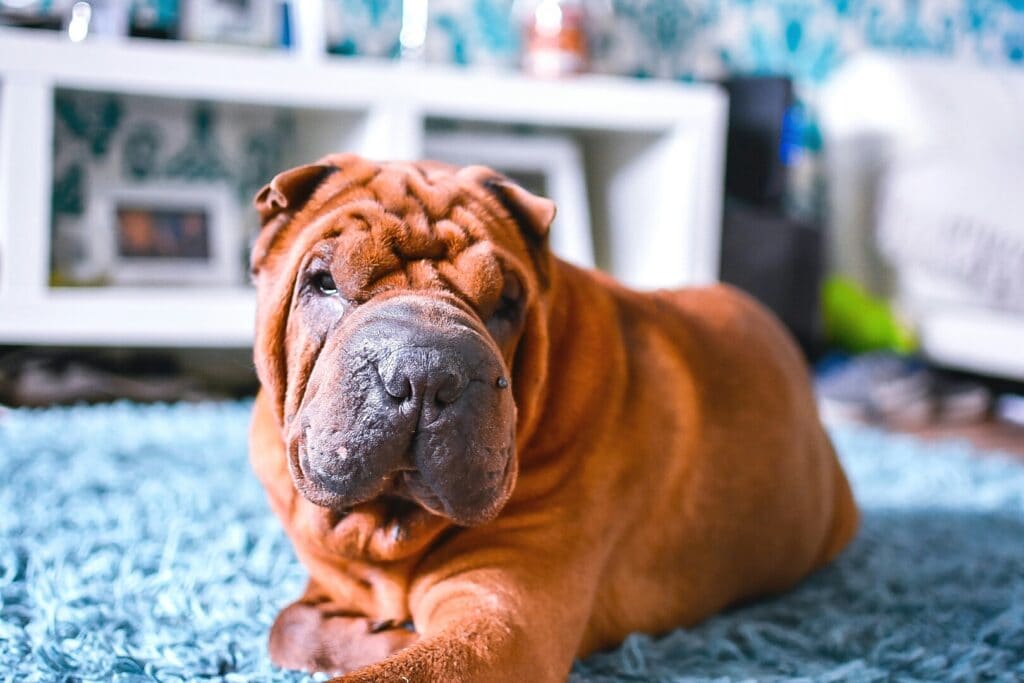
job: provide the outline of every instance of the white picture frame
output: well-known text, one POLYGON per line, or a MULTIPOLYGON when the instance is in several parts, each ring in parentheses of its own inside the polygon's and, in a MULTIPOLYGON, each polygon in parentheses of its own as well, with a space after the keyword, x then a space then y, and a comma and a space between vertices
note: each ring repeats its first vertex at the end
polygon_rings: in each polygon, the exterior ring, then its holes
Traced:
POLYGON ((557 204, 557 213, 550 235, 550 245, 556 255, 576 265, 587 268, 595 268, 595 256, 582 154, 576 141, 568 136, 544 134, 512 134, 465 132, 428 132, 424 140, 424 156, 429 159, 463 166, 475 164, 487 166, 516 180, 516 175, 535 174, 543 177, 547 196, 557 204))
POLYGON ((228 187, 211 187, 190 183, 157 183, 140 186, 100 188, 90 200, 87 223, 91 231, 90 271, 103 273, 110 285, 236 285, 242 281, 242 255, 237 206, 228 187), (171 256, 143 252, 132 255, 121 239, 126 213, 144 214, 148 211, 161 214, 173 222, 178 214, 192 218, 201 214, 202 247, 199 254, 182 253, 171 256))
POLYGON ((183 5, 181 27, 182 39, 199 42, 270 47, 279 43, 281 28, 279 24, 281 3, 270 0, 191 0, 183 5))

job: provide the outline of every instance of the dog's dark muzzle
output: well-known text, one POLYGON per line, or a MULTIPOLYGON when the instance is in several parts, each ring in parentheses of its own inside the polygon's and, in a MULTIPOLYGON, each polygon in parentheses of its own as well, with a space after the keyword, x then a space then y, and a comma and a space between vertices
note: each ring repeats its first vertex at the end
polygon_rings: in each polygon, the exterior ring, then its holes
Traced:
POLYGON ((454 303, 422 296, 404 295, 360 307, 341 323, 316 360, 290 442, 292 472, 300 492, 315 503, 340 510, 386 494, 415 500, 428 509, 464 525, 482 524, 495 516, 508 498, 514 473, 515 411, 507 368, 497 348, 477 319, 454 303))

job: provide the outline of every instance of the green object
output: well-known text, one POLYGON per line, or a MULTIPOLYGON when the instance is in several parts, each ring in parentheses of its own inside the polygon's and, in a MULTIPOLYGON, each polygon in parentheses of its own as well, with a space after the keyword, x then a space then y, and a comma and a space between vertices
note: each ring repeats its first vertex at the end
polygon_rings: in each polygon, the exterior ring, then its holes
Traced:
POLYGON ((887 350, 906 354, 917 350, 917 341, 911 329, 898 318, 887 301, 873 296, 858 283, 848 278, 830 277, 824 284, 822 297, 825 328, 829 341, 838 346, 855 353, 877 350, 887 350))

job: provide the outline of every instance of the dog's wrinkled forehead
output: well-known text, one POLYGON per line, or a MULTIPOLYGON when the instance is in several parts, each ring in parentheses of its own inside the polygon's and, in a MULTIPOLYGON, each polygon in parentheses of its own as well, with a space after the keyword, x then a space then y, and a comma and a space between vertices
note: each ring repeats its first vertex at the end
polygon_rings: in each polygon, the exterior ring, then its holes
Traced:
MULTIPOLYGON (((281 174, 255 198, 265 226, 253 250, 253 271, 293 250, 295 257, 330 239, 333 250, 329 257, 343 277, 337 283, 345 296, 357 301, 383 288, 443 286, 469 296, 485 282, 501 282, 502 252, 506 258, 519 246, 529 253, 529 238, 517 221, 551 222, 549 217, 530 218, 551 203, 529 195, 494 172, 480 167, 457 169, 433 162, 377 164, 351 155, 338 155, 281 174), (535 200, 546 205, 526 206, 535 200)), ((527 228, 542 240, 547 225, 527 228)))
POLYGON ((499 263, 495 257, 491 233, 484 222, 486 218, 464 189, 454 182, 450 173, 432 179, 428 174, 389 168, 383 170, 367 183, 348 192, 343 205, 332 215, 324 214, 326 235, 338 234, 338 247, 335 258, 340 270, 347 275, 338 284, 344 295, 354 299, 371 294, 376 290, 398 287, 423 288, 435 285, 454 285, 463 291, 471 284, 459 282, 470 275, 478 282, 499 281, 499 263))

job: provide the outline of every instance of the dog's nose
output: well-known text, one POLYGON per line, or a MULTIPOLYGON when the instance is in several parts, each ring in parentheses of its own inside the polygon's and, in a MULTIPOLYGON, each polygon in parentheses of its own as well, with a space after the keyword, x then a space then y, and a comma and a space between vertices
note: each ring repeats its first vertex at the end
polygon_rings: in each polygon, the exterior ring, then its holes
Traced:
POLYGON ((455 403, 464 392, 469 383, 464 361, 456 350, 425 347, 402 347, 394 350, 378 363, 378 369, 384 388, 391 397, 400 402, 419 401, 425 406, 439 405, 444 406, 455 403))

